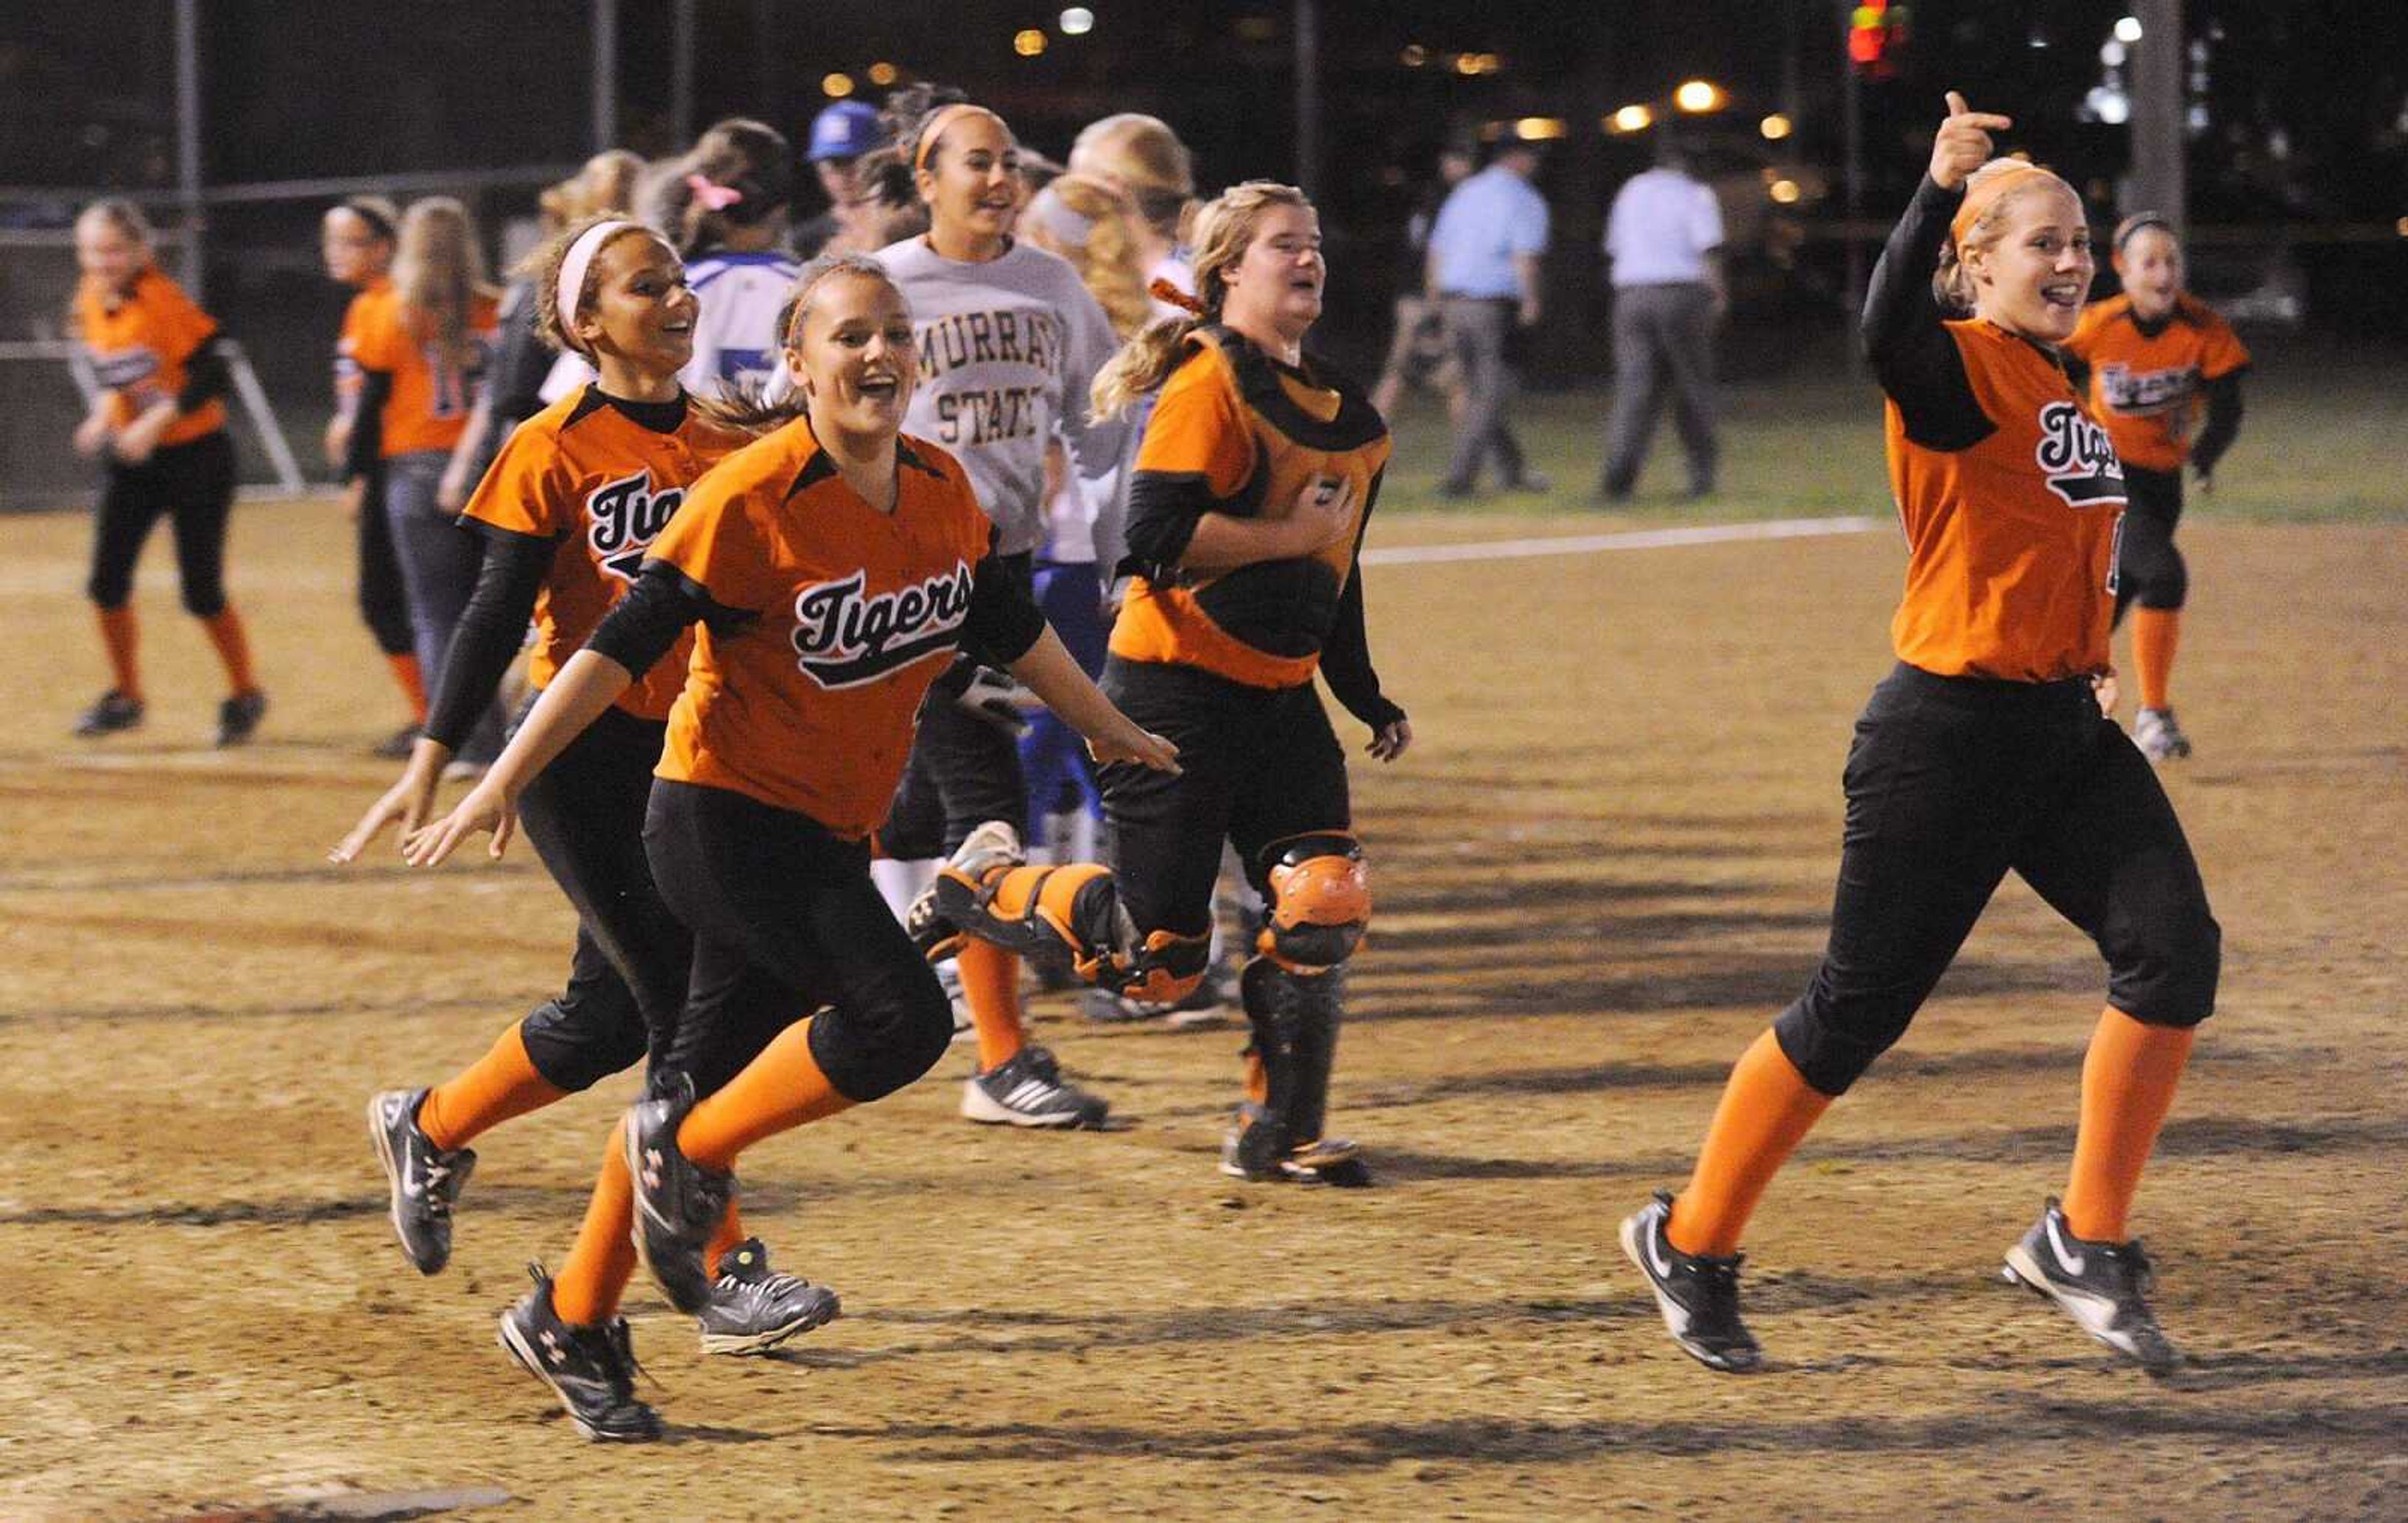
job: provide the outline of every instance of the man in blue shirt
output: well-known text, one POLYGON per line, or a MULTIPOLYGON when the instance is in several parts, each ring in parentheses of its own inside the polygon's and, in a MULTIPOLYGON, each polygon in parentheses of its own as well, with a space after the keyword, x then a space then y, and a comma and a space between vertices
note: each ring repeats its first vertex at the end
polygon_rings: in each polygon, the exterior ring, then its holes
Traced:
POLYGON ((1547 481, 1529 469, 1505 416, 1517 382, 1505 350, 1514 327, 1532 328, 1541 317, 1541 267, 1550 228, 1547 204, 1530 183, 1541 161, 1537 145, 1511 138, 1498 149, 1489 167, 1463 180, 1443 204, 1430 234, 1426 269, 1427 294, 1439 306, 1448 342, 1463 372, 1467 396, 1440 496, 1468 497, 1473 493, 1482 458, 1494 453, 1507 490, 1545 491, 1547 481))

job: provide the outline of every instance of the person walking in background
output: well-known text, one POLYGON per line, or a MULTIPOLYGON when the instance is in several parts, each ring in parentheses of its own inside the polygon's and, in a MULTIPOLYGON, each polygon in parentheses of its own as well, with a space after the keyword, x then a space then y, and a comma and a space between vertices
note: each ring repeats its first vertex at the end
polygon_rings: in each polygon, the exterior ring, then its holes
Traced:
POLYGON ((1612 201, 1604 239, 1613 294, 1612 328, 1615 384, 1600 496, 1610 503, 1627 499, 1641 469, 1656 423, 1669 395, 1688 461, 1690 496, 1707 497, 1714 489, 1716 453, 1712 337, 1728 307, 1720 252, 1725 231, 1714 194, 1692 175, 1688 147, 1676 136, 1666 132, 1657 137, 1656 166, 1627 180, 1612 201))
POLYGON ((254 679, 245 625, 223 594, 224 544, 236 484, 236 464, 222 401, 231 382, 216 323, 156 266, 150 227, 132 202, 108 198, 90 204, 76 221, 75 240, 80 276, 72 309, 73 324, 99 382, 91 411, 73 434, 77 452, 107 463, 88 587, 112 669, 112 686, 78 720, 74 733, 87 739, 138 726, 144 720, 145 697, 137 662, 138 633, 130 594, 142 546, 162 514, 172 524, 184 607, 202 623, 224 665, 230 692, 220 707, 215 742, 222 748, 249 739, 265 711, 267 699, 254 679))
MULTIPOLYGON (((475 226, 458 200, 431 196, 413 204, 402 221, 394 272, 394 301, 377 307, 362 323, 351 353, 363 375, 359 413, 344 471, 355 503, 363 503, 366 481, 380 462, 385 481, 385 506, 409 599, 414 639, 422 673, 440 673, 451 639, 475 582, 480 549, 475 538, 459 529, 438 500, 442 480, 468 421, 496 333, 498 300, 487 285, 475 226)), ((499 752, 501 730, 498 709, 491 709, 461 751, 464 763, 481 766, 499 752)))
POLYGON ((1437 160, 1438 177, 1424 188, 1408 218, 1403 257, 1394 306, 1395 324, 1390 349, 1371 395, 1372 406, 1384 417, 1390 416, 1407 385, 1430 388, 1445 398, 1451 419, 1459 426, 1465 399, 1461 370, 1448 352, 1440 313, 1426 291, 1424 272, 1431 231, 1443 200, 1473 171, 1475 157, 1466 147, 1451 146, 1441 150, 1437 160))
MULTIPOLYGON (((348 306, 334 362, 335 409, 323 437, 328 464, 339 467, 347 457, 358 418, 362 376, 354 355, 355 336, 375 308, 392 301, 389 273, 400 216, 397 208, 383 196, 355 196, 328 209, 322 222, 322 253, 328 277, 355 291, 348 306)), ((386 659, 410 710, 410 721, 374 748, 374 754, 391 760, 407 756, 426 717, 425 678, 418 664, 406 592, 384 511, 380 459, 373 467, 353 518, 357 542, 357 602, 362 617, 386 659)))
POLYGON ((830 203, 828 209, 798 225, 793 237, 795 253, 805 261, 824 252, 870 252, 884 245, 870 211, 875 200, 859 169, 863 157, 887 145, 889 138, 877 108, 860 101, 839 101, 825 108, 813 119, 806 156, 830 203))
POLYGON ((1541 270, 1551 222, 1546 203, 1530 182, 1541 164, 1540 149, 1533 143, 1510 138, 1487 168, 1464 180, 1443 203, 1430 234, 1426 270, 1426 295, 1439 305, 1448 346, 1462 369, 1467 396, 1449 465, 1438 490, 1442 498, 1472 496, 1483 460, 1493 454, 1505 490, 1544 492, 1550 483, 1531 469, 1505 415, 1518 386, 1507 347, 1514 332, 1533 328, 1541 316, 1541 270))

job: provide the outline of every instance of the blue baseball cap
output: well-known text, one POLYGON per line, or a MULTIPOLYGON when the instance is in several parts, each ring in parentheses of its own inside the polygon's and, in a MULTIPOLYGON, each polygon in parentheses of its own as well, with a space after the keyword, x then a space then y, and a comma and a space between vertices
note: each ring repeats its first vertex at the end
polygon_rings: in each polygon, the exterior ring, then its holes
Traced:
POLYGON ((824 108, 813 120, 806 159, 813 164, 824 160, 857 158, 885 145, 886 139, 876 109, 864 102, 841 101, 824 108))

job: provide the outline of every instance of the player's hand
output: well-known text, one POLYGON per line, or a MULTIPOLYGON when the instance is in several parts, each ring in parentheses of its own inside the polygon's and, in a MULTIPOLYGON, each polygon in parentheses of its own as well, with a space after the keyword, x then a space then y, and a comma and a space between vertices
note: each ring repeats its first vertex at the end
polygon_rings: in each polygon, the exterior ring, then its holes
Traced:
POLYGON ((1354 488, 1350 479, 1335 476, 1314 476, 1297 496, 1286 523, 1291 534, 1289 548, 1293 557, 1310 556, 1351 532, 1354 526, 1354 488))
POLYGON ((1403 755, 1412 743, 1412 732, 1409 720, 1400 717, 1377 729, 1366 749, 1369 754, 1383 763, 1395 761, 1403 755))
POLYGON ((322 442, 326 462, 330 467, 340 467, 348 455, 352 425, 351 420, 337 413, 326 425, 322 442))
POLYGON ((1031 726, 1030 714, 1023 703, 1034 697, 1009 675, 982 666, 976 669, 968 687, 954 700, 964 709, 1016 740, 1027 733, 1031 726))
POLYGON ((437 505, 448 515, 457 516, 466 505, 468 495, 468 482, 464 462, 455 456, 452 463, 444 471, 438 482, 436 496, 437 505))
POLYGON ((2196 476, 2196 488, 2202 496, 2214 496, 2213 476, 2205 471, 2197 471, 2196 476))
POLYGON ((367 486, 366 477, 352 479, 344 486, 343 509, 347 522, 356 524, 365 507, 367 486))
POLYGON ((2113 717, 2120 697, 2119 684, 2113 667, 2092 677, 2093 695, 2102 717, 2113 717))
POLYGON ((76 429, 73 438, 74 448, 79 453, 88 457, 98 457, 108 448, 111 433, 110 422, 107 412, 94 412, 84 419, 76 429))
POLYGON ((119 462, 131 466, 143 464, 151 457, 168 423, 172 421, 174 414, 166 409, 155 409, 146 412, 116 433, 110 450, 119 462))
POLYGON ((1176 777, 1183 772, 1178 762, 1179 748, 1165 737, 1142 729, 1125 717, 1120 717, 1108 733, 1088 738, 1087 744, 1090 754, 1099 766, 1127 761, 1176 777))
POLYGON ((1993 156, 1991 133, 2009 129, 2014 123, 2008 116, 1972 111, 1961 93, 1952 90, 1945 94, 1949 113, 1935 135, 1928 172, 1932 181, 1946 190, 1957 189, 1971 173, 1993 156))
MULTIPOLYGON (((423 766, 416 751, 399 779, 365 812, 351 830, 327 854, 328 861, 343 866, 356 860, 364 850, 389 826, 398 824, 404 840, 423 827, 432 813, 440 770, 440 760, 432 756, 423 766)), ((421 740, 420 747, 433 747, 433 742, 421 740)))
POLYGON ((474 835, 490 830, 494 836, 487 852, 490 858, 499 861, 515 831, 514 801, 490 772, 442 818, 408 834, 403 842, 403 857, 411 867, 429 868, 439 865, 474 835))
POLYGON ((1522 298, 1517 309, 1517 322, 1520 328, 1534 329, 1540 323, 1542 309, 1540 299, 1534 295, 1522 298))

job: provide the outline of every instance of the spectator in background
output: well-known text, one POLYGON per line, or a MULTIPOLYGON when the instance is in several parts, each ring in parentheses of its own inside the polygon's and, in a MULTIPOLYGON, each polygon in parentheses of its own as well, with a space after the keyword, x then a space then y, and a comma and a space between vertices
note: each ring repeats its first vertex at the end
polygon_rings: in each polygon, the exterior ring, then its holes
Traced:
POLYGON ((1667 132, 1656 138, 1656 165, 1625 182, 1612 202, 1604 240, 1613 291, 1612 337, 1616 382, 1600 496, 1610 503, 1627 499, 1639 474, 1668 389, 1689 465, 1689 495, 1700 498, 1713 493, 1716 463, 1712 335, 1728 308, 1720 253, 1724 237, 1720 209, 1711 190, 1692 175, 1688 146, 1667 132))
POLYGON ((1438 490, 1442 497, 1464 498, 1473 495, 1483 459, 1493 453, 1506 490, 1544 492, 1550 483, 1530 468, 1505 415, 1518 384, 1506 348, 1515 330, 1534 328, 1541 315, 1541 269, 1551 221, 1545 202, 1530 182, 1541 161, 1538 145, 1511 138, 1499 147, 1489 167, 1464 180, 1446 199, 1431 230, 1426 267, 1426 294, 1439 305, 1449 348, 1463 370, 1467 395, 1448 470, 1438 490))
MULTIPOLYGON (((1165 280, 1182 294, 1194 295, 1195 280, 1185 242, 1187 224, 1196 211, 1192 153, 1167 122, 1142 113, 1121 113, 1091 122, 1077 136, 1067 164, 1070 172, 1096 176, 1117 184, 1136 205, 1142 266, 1148 281, 1165 280)), ((1181 309, 1156 300, 1155 316, 1177 316, 1181 309)))
POLYGON ((798 225, 792 237, 797 257, 806 261, 827 251, 870 252, 884 245, 873 231, 861 227, 869 201, 858 169, 863 156, 886 145, 888 137, 876 108, 862 101, 838 101, 823 109, 813 120, 806 155, 831 204, 828 210, 798 225))
POLYGON ((1426 293, 1424 272, 1430 233, 1442 202, 1473 170, 1476 156, 1466 147, 1453 146, 1441 150, 1437 160, 1438 178, 1424 187, 1407 221, 1403 267, 1399 272, 1395 304, 1395 329, 1388 355, 1371 395, 1373 406, 1383 417, 1391 417, 1406 386, 1433 388, 1446 399, 1451 419, 1460 425, 1464 397, 1461 370, 1448 352, 1440 313, 1426 293))

